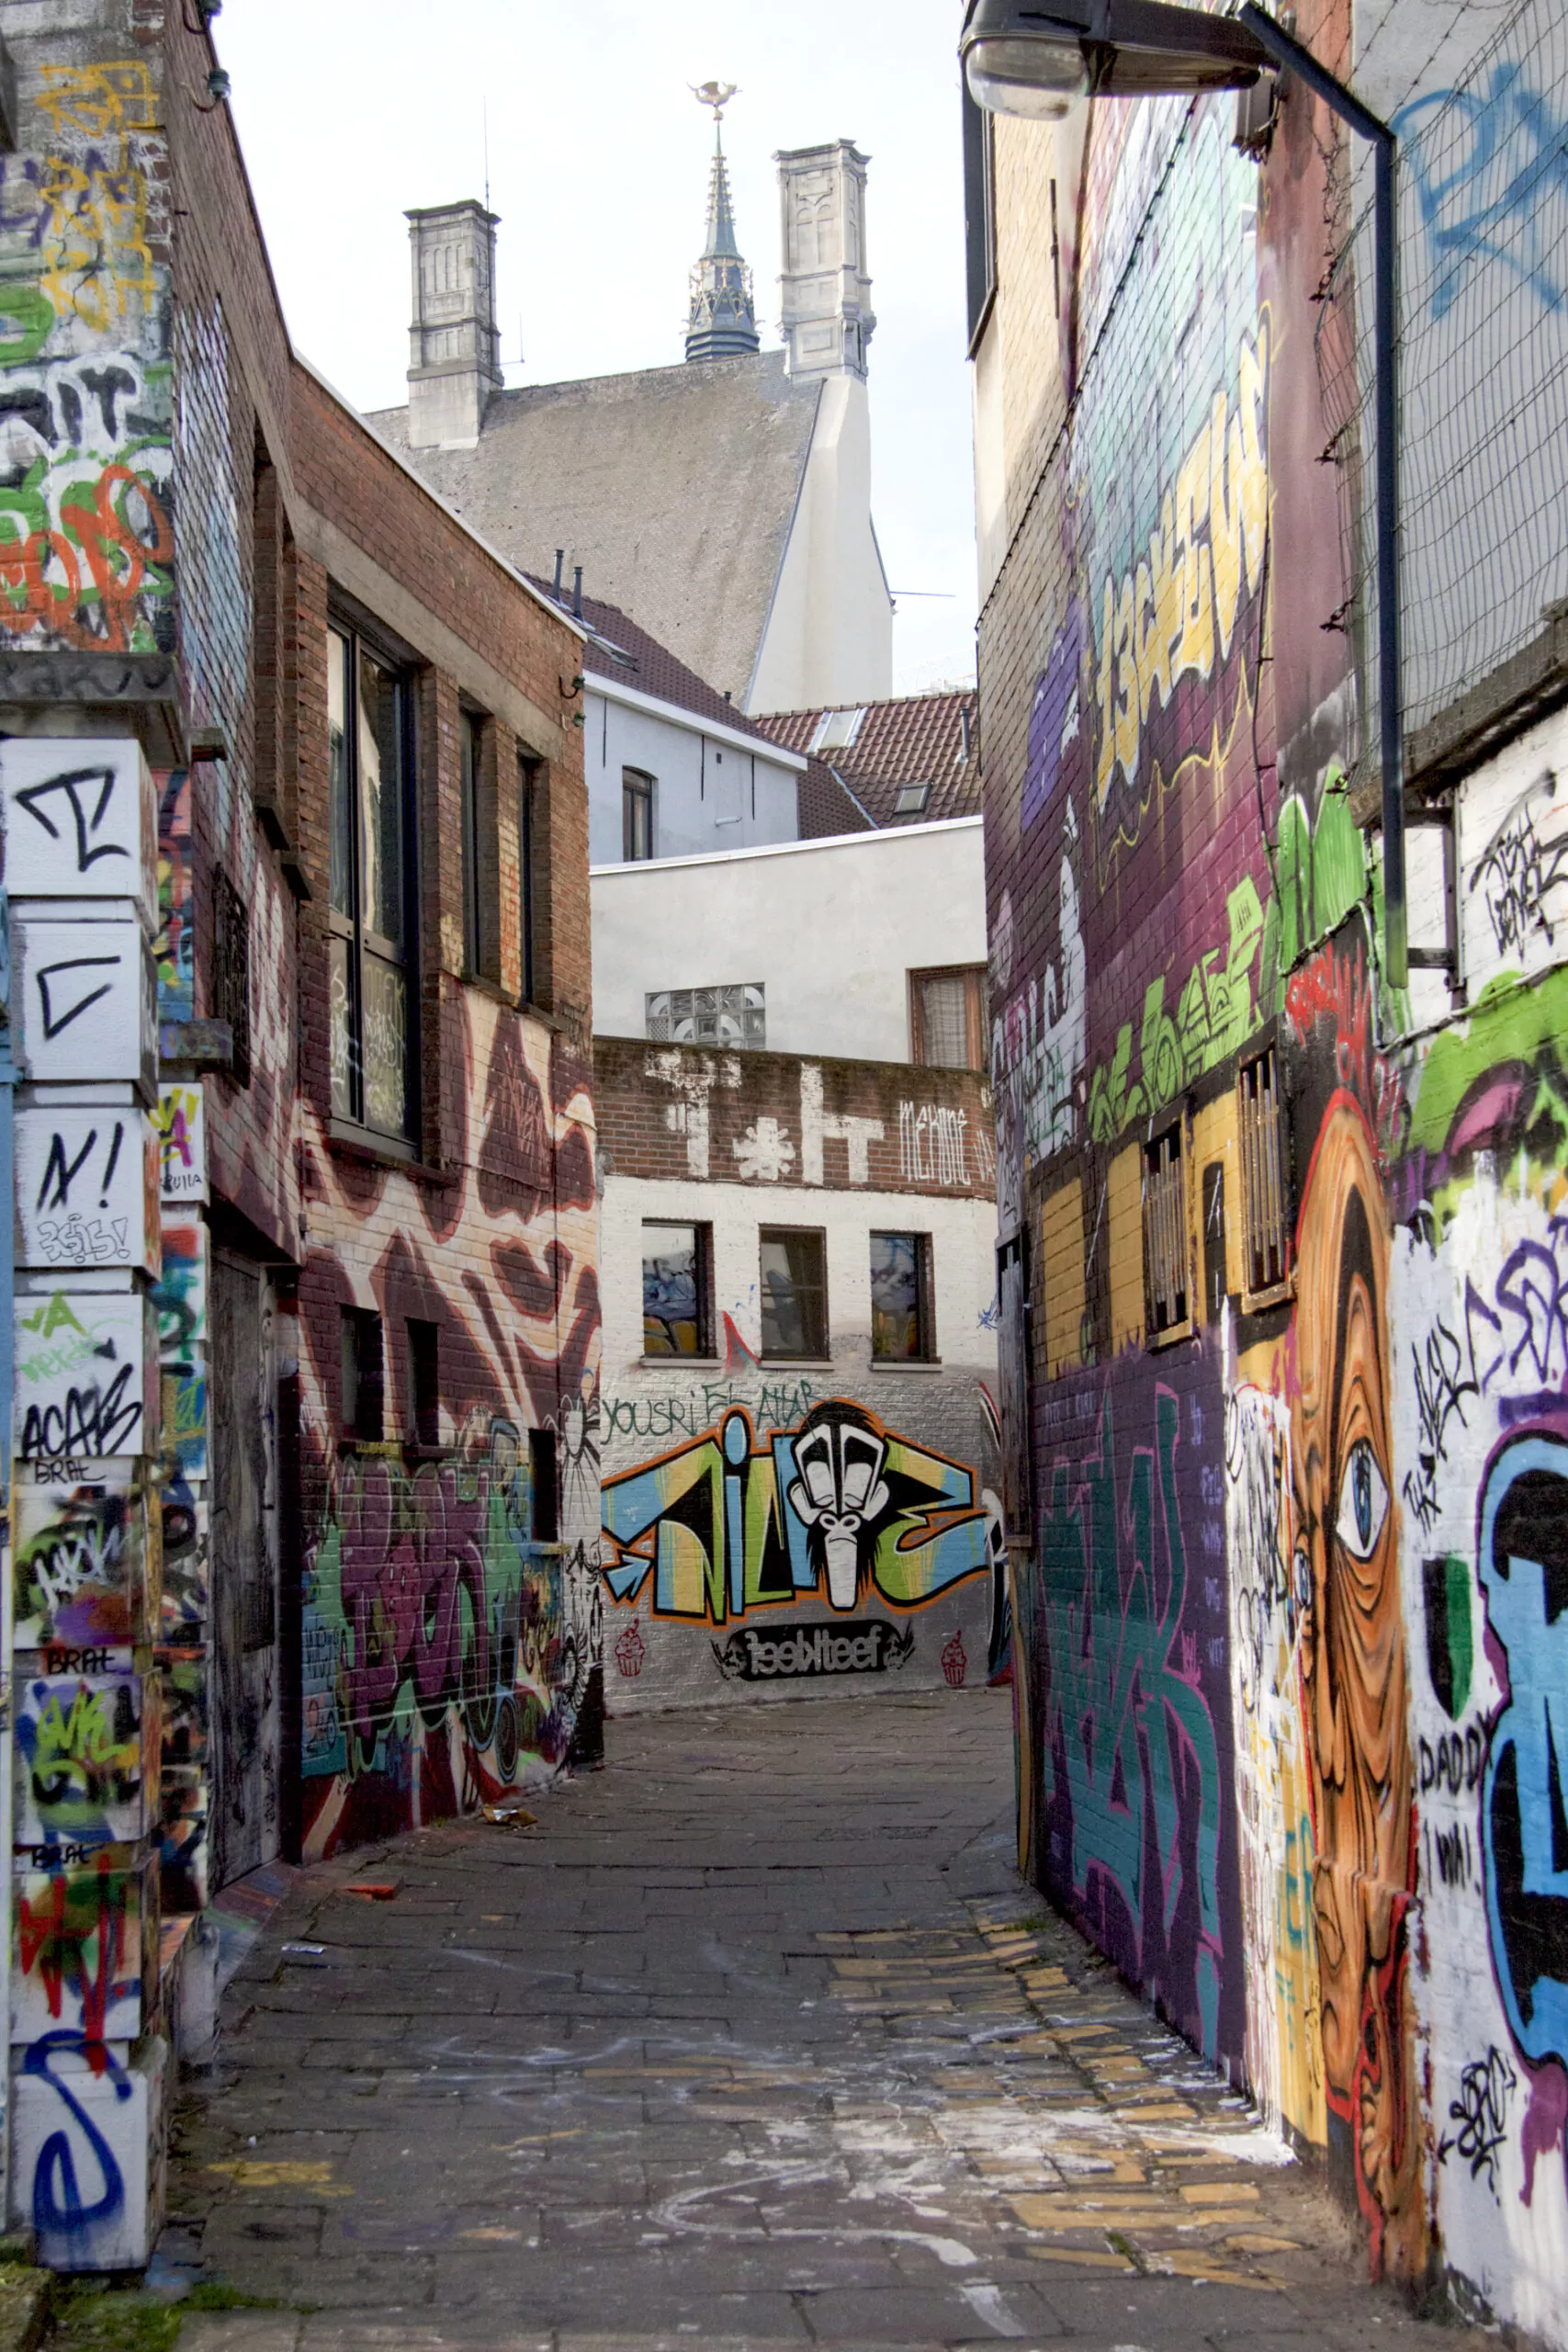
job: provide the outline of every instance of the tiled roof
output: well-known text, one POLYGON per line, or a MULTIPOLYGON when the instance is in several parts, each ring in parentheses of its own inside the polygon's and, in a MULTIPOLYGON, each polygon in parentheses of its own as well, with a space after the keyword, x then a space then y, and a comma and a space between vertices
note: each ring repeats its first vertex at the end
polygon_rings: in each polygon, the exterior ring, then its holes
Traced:
POLYGON ((815 759, 809 763, 806 775, 799 779, 797 794, 800 838, 805 839, 832 838, 848 833, 877 829, 867 811, 862 808, 840 776, 822 761, 815 759))
MULTIPOLYGON (((813 763, 825 762, 877 828, 970 816, 982 812, 977 694, 974 689, 944 690, 861 706, 858 726, 850 724, 854 706, 843 707, 843 723, 826 730, 830 738, 853 733, 852 742, 823 741, 813 763), (897 808, 901 789, 919 786, 931 787, 921 805, 897 808), (968 724, 968 750, 965 753, 965 717, 968 724)), ((757 723, 773 740, 788 749, 810 755, 830 713, 820 708, 761 716, 757 723)))
MULTIPOLYGON (((761 741, 776 741, 659 641, 614 605, 583 595, 581 618, 592 633, 582 647, 582 664, 588 676, 601 675, 761 741)), ((534 584, 551 594, 551 584, 539 579, 534 584)), ((561 609, 571 612, 570 597, 566 598, 561 609)))
POLYGON ((370 423, 471 526, 531 576, 552 574, 556 548, 566 550, 567 578, 581 564, 588 591, 656 621, 679 660, 740 702, 747 695, 793 520, 817 416, 820 382, 789 378, 779 350, 750 356, 502 391, 491 395, 474 449, 412 449, 408 446, 406 407, 377 413, 370 423))

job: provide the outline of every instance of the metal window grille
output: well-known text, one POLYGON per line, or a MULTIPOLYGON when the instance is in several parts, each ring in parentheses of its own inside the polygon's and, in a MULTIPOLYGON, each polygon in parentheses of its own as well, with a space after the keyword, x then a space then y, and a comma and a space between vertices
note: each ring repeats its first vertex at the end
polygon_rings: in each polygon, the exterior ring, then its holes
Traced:
POLYGON ((1273 1048, 1241 1068, 1238 1076, 1238 1110, 1244 1227, 1244 1261, 1247 1291, 1254 1295, 1278 1288, 1286 1279, 1288 1238, 1283 1152, 1284 1138, 1276 1055, 1273 1048))
POLYGON ((766 1043, 765 987, 761 982, 647 992, 645 999, 646 1034, 651 1042, 682 1044, 715 1044, 729 1049, 763 1049, 766 1043))
POLYGON ((249 926, 247 908, 220 867, 216 867, 213 879, 214 921, 211 999, 213 1018, 229 1023, 232 1036, 231 1075, 238 1085, 248 1086, 251 1078, 249 926))
POLYGON ((1144 1192, 1144 1226, 1149 1329, 1156 1336, 1186 1326, 1190 1317, 1190 1255, 1186 1204, 1183 1136, 1180 1125, 1168 1129, 1146 1148, 1144 1192))

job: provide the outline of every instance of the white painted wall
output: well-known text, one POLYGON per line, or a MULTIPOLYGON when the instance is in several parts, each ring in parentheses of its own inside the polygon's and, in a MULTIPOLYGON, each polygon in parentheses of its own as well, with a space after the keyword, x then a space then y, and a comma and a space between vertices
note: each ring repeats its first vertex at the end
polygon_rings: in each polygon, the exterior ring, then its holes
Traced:
POLYGON ((1532 975, 1562 960, 1568 916, 1568 711, 1557 711, 1465 777, 1457 796, 1462 973, 1471 999, 1503 971, 1532 975))
MULTIPOLYGON (((918 1193, 749 1185, 611 1175, 604 1185, 600 1224, 604 1385, 608 1393, 642 1364, 641 1247, 644 1220, 696 1221, 713 1226, 715 1317, 721 1358, 724 1352, 723 1316, 728 1315, 748 1351, 761 1352, 758 1231, 762 1225, 824 1228, 828 1244, 828 1317, 831 1363, 815 1366, 819 1394, 834 1394, 829 1374, 884 1392, 923 1386, 934 1377, 928 1369, 874 1367, 871 1354, 870 1234, 878 1231, 915 1231, 931 1235, 936 1353, 945 1369, 964 1368, 994 1378, 995 1208, 988 1193, 973 1201, 918 1193)), ((686 1377, 687 1364, 660 1359, 652 1368, 658 1378, 686 1377)))
POLYGON ((650 696, 603 691, 592 678, 584 693, 584 758, 589 797, 591 864, 614 864, 623 857, 623 769, 629 766, 654 777, 654 842, 660 858, 699 855, 766 842, 795 842, 798 833, 796 780, 807 763, 730 729, 705 728, 700 718, 650 696))
POLYGON ((870 421, 865 380, 857 375, 840 373, 825 377, 797 506, 745 705, 750 711, 781 711, 885 699, 892 693, 892 605, 872 524, 870 421))
POLYGON ((761 981, 766 989, 768 1049, 897 1062, 910 1059, 908 974, 912 969, 987 962, 982 819, 978 817, 729 854, 595 866, 591 875, 595 1030, 605 1035, 645 1035, 645 995, 654 989, 761 981))

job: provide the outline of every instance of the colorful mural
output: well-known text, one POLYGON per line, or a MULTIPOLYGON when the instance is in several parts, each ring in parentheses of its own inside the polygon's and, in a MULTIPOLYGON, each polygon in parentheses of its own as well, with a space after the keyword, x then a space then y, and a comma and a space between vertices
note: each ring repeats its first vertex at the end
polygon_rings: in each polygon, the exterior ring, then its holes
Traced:
POLYGON ((484 1278, 470 1256, 455 1282, 434 1250, 425 1197, 408 1178, 386 1170, 367 1182, 354 1163, 333 1157, 312 1119, 306 1158, 312 1248, 301 1286, 299 1388, 303 1493, 311 1532, 304 1561, 302 1766, 305 1848, 320 1854, 501 1798, 603 1747, 603 1664, 599 1582, 599 1313, 594 1261, 592 1106, 585 1083, 564 1046, 515 1013, 477 998, 457 1009, 465 1145, 459 1184, 441 1203, 441 1232, 483 1234, 484 1278), (378 1317, 387 1350, 384 1442, 367 1448, 343 1440, 340 1407, 342 1310, 352 1304, 378 1317), (421 1436, 413 1422, 407 1330, 412 1319, 434 1330, 442 1372, 440 1425, 421 1436), (531 1466, 531 1436, 547 1440, 555 1464, 557 1526, 541 1526, 531 1466), (347 1265, 368 1265, 361 1288, 347 1288, 347 1265))
POLYGON ((604 1577, 615 1600, 633 1603, 646 1596, 654 1616, 705 1620, 717 1627, 762 1608, 821 1598, 837 1612, 851 1612, 873 1591, 892 1610, 915 1609, 991 1566, 987 1519, 976 1498, 973 1473, 883 1429, 871 1412, 850 1400, 830 1399, 816 1404, 795 1429, 776 1430, 759 1447, 748 1412, 739 1408, 690 1445, 604 1482, 604 1530, 611 1544, 604 1577))
POLYGON ((1156 1389, 1154 1446, 1118 1439, 1118 1414, 1129 1416, 1137 1391, 1118 1370, 1105 1381, 1057 1385, 1053 1419, 1075 1435, 1046 1441, 1040 1512, 1040 1595, 1033 1602, 1037 1674, 1031 1709, 1039 1777, 1034 1798, 1046 1876, 1127 1973, 1213 2060, 1241 2058, 1243 2001, 1234 1850, 1224 1832, 1230 1729, 1223 1587, 1202 1569, 1223 1544, 1223 1521, 1197 1468, 1222 1408, 1214 1360, 1176 1366, 1156 1389))
MULTIPOLYGON (((1450 822, 1449 842, 1412 823, 1413 912, 1427 955, 1398 996, 1379 971, 1381 868, 1370 802, 1366 453, 1348 391, 1365 350, 1336 222, 1346 200, 1325 121, 1299 91, 1286 100, 1263 166, 1231 147, 1232 117, 1202 103, 1094 110, 1052 134, 1062 232, 1059 316, 1012 316, 996 363, 1037 442, 1011 447, 980 636, 999 1204, 1014 1298, 1008 1360, 1021 1860, 1134 1983, 1309 2150, 1359 2214, 1372 2266, 1562 2346, 1568 2216, 1568 978, 1562 963, 1568 887, 1568 721, 1538 718, 1411 815, 1450 822), (1052 339, 1062 378, 1028 373, 1052 339), (1463 988, 1444 964, 1444 906, 1463 988)), ((1456 364, 1450 301, 1547 322, 1529 246, 1477 237, 1439 252, 1499 140, 1525 152, 1561 111, 1536 61, 1412 101, 1414 268, 1427 240, 1424 342, 1456 364)), ((1410 609, 1412 690, 1434 678, 1457 537, 1410 609)), ((1006 255, 1032 231, 998 124, 999 318, 1013 300, 1006 255)), ((1349 12, 1332 4, 1304 21, 1315 53, 1356 55, 1349 12)), ((1423 483, 1454 447, 1438 432, 1407 462, 1423 483)), ((1559 559, 1544 484, 1528 529, 1559 559)), ((1503 175, 1495 217, 1540 219, 1503 175)), ((1453 414, 1425 379, 1412 417, 1453 414)), ((1427 547, 1443 504, 1434 492, 1416 536, 1427 547)))

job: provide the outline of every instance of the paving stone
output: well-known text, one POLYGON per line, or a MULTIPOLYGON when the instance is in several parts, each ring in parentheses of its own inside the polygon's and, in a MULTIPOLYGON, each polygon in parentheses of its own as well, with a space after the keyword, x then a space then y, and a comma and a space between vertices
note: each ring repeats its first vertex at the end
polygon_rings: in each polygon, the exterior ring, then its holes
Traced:
POLYGON ((1389 2292, 1357 2286, 1365 2255, 1322 2185, 1278 2157, 1258 2121, 1012 1872, 1010 1723, 1005 1697, 971 1692, 619 1722, 606 1770, 541 1799, 537 1828, 504 1840, 483 1823, 444 1827, 298 1877, 228 1997, 223 2065, 206 2104, 182 2106, 171 2194, 209 2275, 306 2313, 203 2315, 202 2326, 265 2319, 276 2334, 181 2335, 191 2352, 783 2352, 785 2346, 1068 2345, 1078 2352, 1456 2352, 1452 2327, 1437 2342, 1389 2292), (340 1883, 373 1868, 401 1890, 384 1905, 346 1899, 340 1883), (326 1943, 321 1969, 284 1963, 289 1940, 326 1943))
POLYGON ((243 2311, 223 2313, 196 2313, 186 2316, 179 2333, 179 2352, 297 2352, 302 2322, 299 2314, 243 2311))

